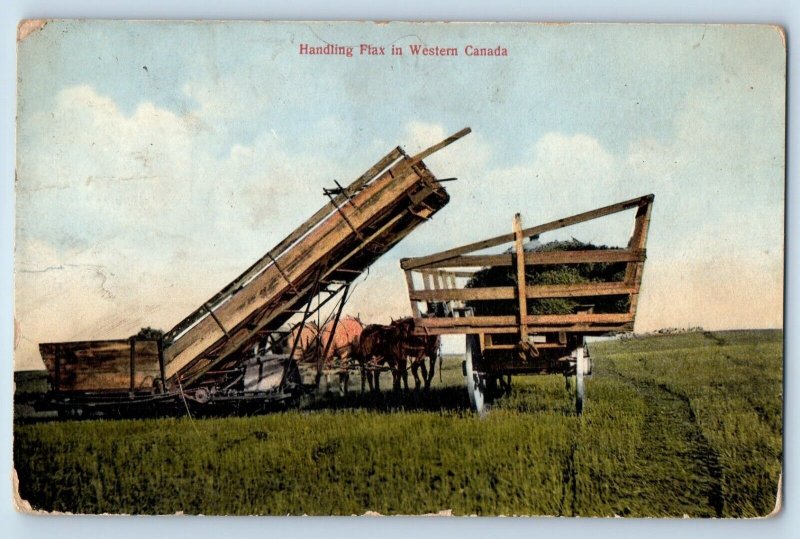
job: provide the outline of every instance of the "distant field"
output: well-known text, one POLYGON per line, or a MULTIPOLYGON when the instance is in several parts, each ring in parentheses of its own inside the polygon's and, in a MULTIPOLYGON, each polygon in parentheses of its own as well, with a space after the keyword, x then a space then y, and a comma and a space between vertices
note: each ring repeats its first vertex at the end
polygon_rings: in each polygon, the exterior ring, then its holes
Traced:
POLYGON ((413 514, 451 510, 454 514, 505 515, 750 517, 768 515, 774 507, 782 456, 782 331, 739 331, 683 334, 601 342, 590 345, 595 371, 588 383, 585 415, 575 416, 573 398, 561 376, 515 377, 513 394, 500 400, 483 420, 469 412, 458 360, 448 359, 430 394, 329 397, 294 411, 249 417, 203 419, 173 418, 138 420, 20 423, 15 426, 15 460, 21 495, 37 509, 92 513, 319 514, 362 514, 368 510, 386 514, 413 514))

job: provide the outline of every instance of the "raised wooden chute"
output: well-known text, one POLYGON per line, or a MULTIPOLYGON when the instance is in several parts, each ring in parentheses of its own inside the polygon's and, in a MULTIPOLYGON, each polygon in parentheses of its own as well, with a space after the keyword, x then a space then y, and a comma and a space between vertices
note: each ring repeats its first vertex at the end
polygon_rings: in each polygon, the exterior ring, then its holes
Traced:
MULTIPOLYGON (((168 331, 158 343, 158 363, 153 386, 167 394, 176 391, 191 393, 191 389, 229 383, 231 374, 242 361, 243 354, 257 348, 269 335, 286 330, 285 325, 295 319, 301 324, 335 297, 343 305, 351 283, 376 260, 448 203, 449 197, 445 189, 425 165, 423 159, 470 133, 466 128, 413 157, 396 147, 349 185, 324 190, 330 201, 234 280, 168 331)), ((138 394, 136 367, 137 346, 126 341, 91 341, 80 343, 47 343, 39 346, 56 393, 90 392, 138 394), (101 357, 105 369, 118 372, 119 376, 92 377, 101 357), (78 387, 71 380, 82 380, 78 387)))

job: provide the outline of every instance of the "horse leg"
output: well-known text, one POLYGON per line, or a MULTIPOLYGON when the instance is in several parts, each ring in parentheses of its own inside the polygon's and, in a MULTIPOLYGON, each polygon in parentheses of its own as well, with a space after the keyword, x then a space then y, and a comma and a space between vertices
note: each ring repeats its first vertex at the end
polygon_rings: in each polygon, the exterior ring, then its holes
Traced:
POLYGON ((350 358, 349 353, 346 352, 339 357, 339 390, 341 395, 346 397, 348 393, 349 375, 349 366, 350 358))
POLYGON ((415 391, 420 391, 421 383, 418 372, 421 366, 423 369, 423 377, 425 377, 426 373, 424 370, 424 365, 420 365, 417 361, 414 361, 411 368, 415 383, 415 391))
MULTIPOLYGON (((419 364, 422 375, 422 381, 424 382, 426 391, 429 388, 428 375, 428 371, 427 367, 425 363, 425 357, 421 356, 419 359, 419 364)), ((417 382, 417 389, 419 389, 419 382, 417 382)))
POLYGON ((409 388, 408 383, 408 375, 407 360, 404 358, 401 371, 402 381, 404 385, 405 390, 408 391, 409 388))
POLYGON ((392 367, 393 385, 393 390, 398 393, 401 390, 402 372, 405 371, 405 360, 401 359, 396 362, 392 367))
POLYGON ((366 371, 363 362, 360 362, 359 368, 360 366, 361 386, 361 393, 364 394, 365 392, 366 386, 366 382, 365 375, 366 371))
POLYGON ((437 354, 431 354, 429 359, 430 365, 430 369, 425 378, 425 389, 428 390, 430 389, 431 383, 434 376, 436 366, 437 354))

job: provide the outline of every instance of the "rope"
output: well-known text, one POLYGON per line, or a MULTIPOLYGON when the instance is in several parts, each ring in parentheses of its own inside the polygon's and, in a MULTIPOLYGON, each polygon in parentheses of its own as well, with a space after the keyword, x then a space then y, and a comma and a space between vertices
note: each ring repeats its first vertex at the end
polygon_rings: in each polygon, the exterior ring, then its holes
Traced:
POLYGON ((195 426, 193 417, 192 416, 185 397, 184 390, 183 390, 180 377, 177 379, 181 396, 191 424, 194 430, 199 437, 200 435, 199 431, 195 426))

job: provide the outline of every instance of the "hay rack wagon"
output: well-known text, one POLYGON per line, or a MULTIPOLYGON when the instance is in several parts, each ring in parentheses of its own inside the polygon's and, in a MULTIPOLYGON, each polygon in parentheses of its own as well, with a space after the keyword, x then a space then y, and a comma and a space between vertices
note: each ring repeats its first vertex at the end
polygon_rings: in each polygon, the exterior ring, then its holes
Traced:
POLYGON ((654 196, 647 195, 529 228, 523 228, 519 213, 513 219, 513 232, 422 257, 402 259, 401 266, 405 273, 416 333, 423 335, 466 334, 466 350, 463 369, 472 408, 482 414, 487 404, 504 391, 510 391, 511 376, 521 374, 561 374, 575 377, 576 412, 582 413, 585 390, 584 377, 591 373, 591 363, 585 343, 585 337, 619 334, 633 330, 643 270, 648 229, 654 196), (580 243, 567 250, 549 250, 538 241, 540 234, 626 211, 635 211, 633 232, 626 248, 602 248, 580 243), (603 269, 601 278, 569 278, 585 268, 603 269), (500 253, 485 254, 486 250, 509 244, 514 246, 500 253), (485 277, 495 275, 495 281, 487 286, 485 277), (549 275, 549 280, 536 278, 549 275))
POLYGON ((40 352, 46 366, 51 389, 39 409, 54 409, 69 417, 112 410, 139 410, 147 406, 207 407, 216 404, 257 405, 291 401, 306 390, 293 355, 296 339, 288 352, 275 346, 327 305, 334 315, 334 331, 352 283, 376 260, 447 204, 450 196, 422 160, 471 132, 466 128, 412 157, 398 146, 348 186, 323 190, 329 202, 224 288, 164 334, 141 334, 127 339, 40 343, 40 352))

